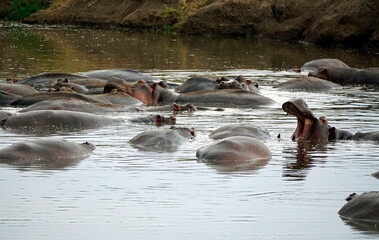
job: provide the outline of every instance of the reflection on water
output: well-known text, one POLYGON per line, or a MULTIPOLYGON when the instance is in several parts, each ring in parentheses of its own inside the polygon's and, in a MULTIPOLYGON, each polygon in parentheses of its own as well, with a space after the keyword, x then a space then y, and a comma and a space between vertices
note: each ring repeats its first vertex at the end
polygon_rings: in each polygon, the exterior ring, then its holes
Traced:
MULTIPOLYGON (((286 70, 300 65, 309 60, 326 57, 339 58, 354 67, 379 67, 378 55, 336 48, 328 48, 271 41, 253 41, 252 39, 170 35, 156 35, 148 33, 126 33, 119 29, 106 30, 70 27, 42 27, 18 25, 11 26, 7 23, 0 26, 0 79, 20 78, 45 72, 68 72, 73 73, 99 69, 125 68, 138 70, 160 79, 181 82, 195 74, 214 77, 243 75, 246 79, 259 82, 262 94, 276 101, 273 106, 251 109, 227 108, 223 111, 197 111, 191 114, 177 114, 177 127, 195 127, 197 134, 194 140, 182 145, 173 153, 151 153, 132 148, 127 141, 143 131, 157 127, 128 122, 128 120, 153 113, 118 112, 108 117, 124 120, 124 124, 77 132, 52 135, 78 142, 90 141, 97 147, 93 155, 61 170, 50 170, 4 165, 0 165, 0 186, 2 197, 0 224, 0 238, 5 239, 23 239, 32 237, 36 239, 104 239, 110 236, 117 239, 195 239, 199 238, 216 239, 320 239, 324 238, 345 239, 377 239, 377 235, 365 229, 347 226, 337 214, 348 194, 377 190, 377 180, 369 174, 378 170, 379 144, 372 142, 341 141, 324 145, 311 145, 290 141, 297 119, 285 115, 281 108, 282 103, 293 97, 303 97, 316 116, 326 116, 332 126, 352 132, 378 130, 379 111, 371 106, 378 105, 378 89, 373 87, 349 86, 328 92, 289 92, 276 89, 271 86, 300 75, 286 70), (265 143, 272 153, 272 159, 259 166, 220 167, 197 162, 196 150, 213 142, 208 135, 218 127, 241 122, 255 125, 267 129, 272 136, 282 135, 280 140, 273 138, 265 143)), ((0 148, 28 139, 36 139, 40 136, 23 135, 0 130, 0 148)), ((2 106, 1 110, 16 113, 19 109, 2 106)))

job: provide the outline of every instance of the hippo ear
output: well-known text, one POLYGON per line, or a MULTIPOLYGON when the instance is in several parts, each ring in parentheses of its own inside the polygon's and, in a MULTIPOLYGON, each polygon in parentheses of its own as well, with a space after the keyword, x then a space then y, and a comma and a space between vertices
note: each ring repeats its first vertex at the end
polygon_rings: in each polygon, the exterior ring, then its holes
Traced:
POLYGON ((247 80, 245 81, 247 85, 251 85, 252 83, 252 81, 251 80, 247 80))
POLYGON ((7 118, 3 118, 5 119, 0 120, 0 127, 4 127, 4 125, 7 120, 7 118))
POLYGON ((155 83, 150 86, 154 91, 157 87, 157 84, 155 83))
POLYGON ((216 84, 219 84, 223 81, 221 79, 217 79, 215 80, 216 84))
POLYGON ((345 200, 348 201, 352 200, 357 194, 355 193, 350 194, 345 200))
POLYGON ((196 135, 195 130, 194 128, 190 128, 190 132, 193 137, 197 136, 196 135))
POLYGON ((331 133, 335 133, 336 132, 336 128, 334 127, 330 127, 329 129, 328 127, 328 132, 331 133))
POLYGON ((254 86, 257 88, 259 88, 259 86, 257 82, 254 86))
POLYGON ((69 82, 67 78, 65 78, 63 82, 66 83, 68 83, 69 82))
POLYGON ((178 105, 174 103, 173 105, 172 103, 172 107, 173 111, 181 111, 181 107, 178 105))

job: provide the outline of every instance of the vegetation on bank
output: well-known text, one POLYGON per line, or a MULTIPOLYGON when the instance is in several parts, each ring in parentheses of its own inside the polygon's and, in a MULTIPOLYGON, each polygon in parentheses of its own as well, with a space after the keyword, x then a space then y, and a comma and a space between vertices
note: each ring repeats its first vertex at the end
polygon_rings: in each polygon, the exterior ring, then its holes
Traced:
POLYGON ((8 11, 7 19, 11 20, 18 21, 31 14, 39 10, 41 10, 49 7, 55 1, 51 0, 11 0, 10 3, 8 11))
POLYGON ((174 31, 183 23, 187 16, 195 12, 200 8, 206 3, 206 0, 179 0, 177 6, 169 7, 168 7, 162 12, 162 16, 164 20, 165 24, 163 28, 164 32, 169 32, 174 31))

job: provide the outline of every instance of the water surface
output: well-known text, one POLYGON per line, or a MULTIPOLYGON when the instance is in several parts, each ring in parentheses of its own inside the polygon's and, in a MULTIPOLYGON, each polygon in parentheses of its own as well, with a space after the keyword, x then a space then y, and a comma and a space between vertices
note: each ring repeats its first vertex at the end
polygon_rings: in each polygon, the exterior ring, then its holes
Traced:
MULTIPOLYGON (((378 239, 378 231, 368 231, 363 227, 344 222, 337 213, 350 193, 378 190, 378 180, 369 175, 379 169, 379 143, 343 141, 324 145, 305 146, 289 140, 296 126, 296 118, 285 115, 281 108, 282 103, 293 97, 303 97, 316 116, 326 116, 333 125, 353 132, 378 130, 379 111, 369 107, 378 103, 378 90, 372 87, 346 86, 340 90, 318 93, 282 91, 272 87, 278 83, 299 75, 287 70, 313 59, 328 57, 341 59, 353 68, 379 67, 378 55, 340 48, 322 48, 316 46, 237 38, 156 35, 149 33, 128 33, 118 29, 107 30, 72 27, 56 27, 32 26, 3 23, 0 28, 1 43, 0 52, 0 79, 25 77, 45 72, 80 72, 98 69, 124 68, 137 70, 164 80, 182 82, 194 75, 234 77, 240 75, 260 83, 262 94, 276 101, 276 105, 255 109, 226 108, 224 112, 202 111, 177 116, 177 126, 194 127, 197 132, 196 138, 172 153, 156 153, 140 151, 131 147, 127 140, 152 126, 128 123, 128 119, 141 115, 141 113, 116 113, 109 116, 125 120, 125 124, 55 136, 78 142, 89 141, 98 146, 92 156, 64 169, 43 169, 35 167, 17 167, 0 164, 0 186, 2 198, 0 224, 0 238, 5 239, 124 239, 320 239, 378 239), (226 124, 243 122, 254 124, 268 129, 273 139, 265 143, 274 155, 266 165, 258 167, 229 168, 205 164, 196 160, 196 150, 212 142, 207 134, 226 124), (281 139, 275 137, 280 133, 281 139)), ((0 149, 19 141, 39 138, 39 136, 13 134, 0 129, 0 149)), ((2 110, 17 112, 17 108, 3 107, 2 110)))

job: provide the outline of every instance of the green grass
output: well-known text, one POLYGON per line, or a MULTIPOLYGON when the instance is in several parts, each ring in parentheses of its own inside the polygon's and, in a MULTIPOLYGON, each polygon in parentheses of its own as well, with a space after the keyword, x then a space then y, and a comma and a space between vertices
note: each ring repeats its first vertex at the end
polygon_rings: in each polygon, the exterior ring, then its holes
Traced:
POLYGON ((12 0, 9 7, 9 12, 7 18, 10 20, 18 21, 21 20, 27 16, 39 10, 47 8, 51 5, 52 0, 12 0))

